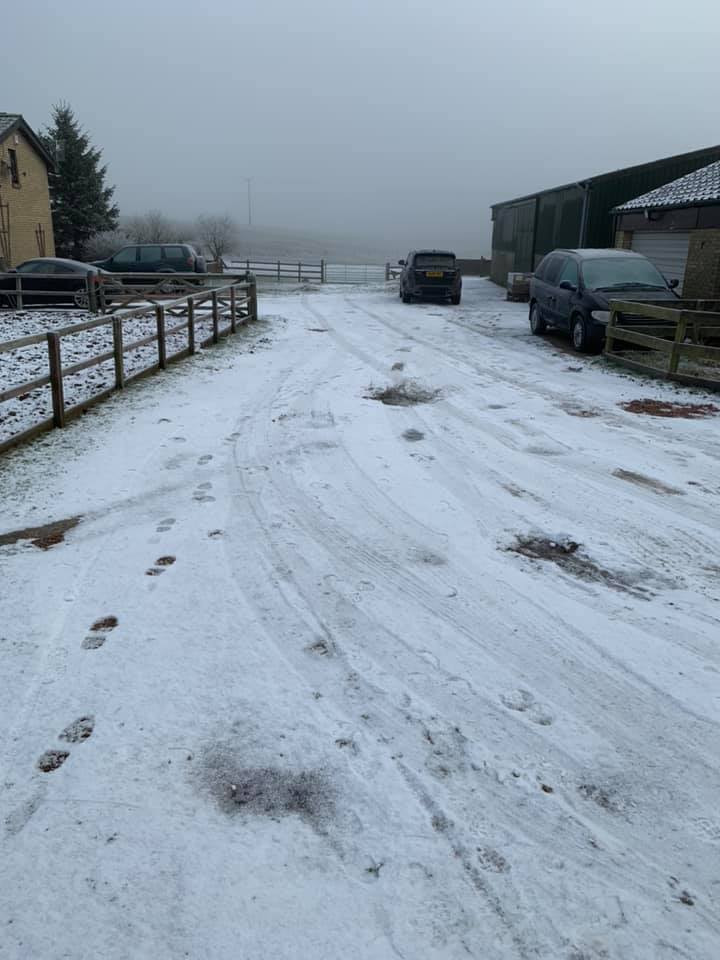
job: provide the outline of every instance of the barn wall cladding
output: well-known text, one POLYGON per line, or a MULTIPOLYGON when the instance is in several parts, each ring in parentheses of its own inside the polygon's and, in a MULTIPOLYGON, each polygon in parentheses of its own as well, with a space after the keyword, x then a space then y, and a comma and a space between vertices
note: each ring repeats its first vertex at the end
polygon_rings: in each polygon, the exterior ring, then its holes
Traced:
POLYGON ((720 159, 720 145, 616 171, 497 204, 492 205, 493 233, 491 278, 504 286, 510 271, 532 271, 547 252, 558 247, 612 247, 614 240, 614 218, 611 212, 614 207, 683 175, 720 159))

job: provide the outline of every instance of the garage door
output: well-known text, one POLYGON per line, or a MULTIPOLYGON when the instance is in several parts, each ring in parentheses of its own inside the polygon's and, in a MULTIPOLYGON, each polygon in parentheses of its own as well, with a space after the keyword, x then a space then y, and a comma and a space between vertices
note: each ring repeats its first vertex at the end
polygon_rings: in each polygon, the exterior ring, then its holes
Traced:
POLYGON ((652 231, 638 231, 633 233, 632 240, 632 249, 646 256, 660 271, 668 280, 677 279, 681 282, 677 291, 682 293, 682 288, 687 260, 690 234, 686 232, 652 231))

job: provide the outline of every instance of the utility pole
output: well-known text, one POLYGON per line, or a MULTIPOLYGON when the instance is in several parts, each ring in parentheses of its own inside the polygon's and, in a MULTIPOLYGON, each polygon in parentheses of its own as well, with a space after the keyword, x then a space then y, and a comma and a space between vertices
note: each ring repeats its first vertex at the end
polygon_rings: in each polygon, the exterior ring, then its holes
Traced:
POLYGON ((244 177, 247 185, 247 217, 248 225, 251 226, 252 224, 252 212, 251 191, 252 177, 244 177))

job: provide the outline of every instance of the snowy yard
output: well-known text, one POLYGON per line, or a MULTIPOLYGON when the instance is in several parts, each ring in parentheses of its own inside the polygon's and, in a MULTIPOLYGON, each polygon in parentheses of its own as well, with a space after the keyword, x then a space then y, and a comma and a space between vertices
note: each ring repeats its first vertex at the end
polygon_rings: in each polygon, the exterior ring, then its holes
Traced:
POLYGON ((0 459, 0 721, 4 730, 0 803, 0 956, 5 960, 237 960, 386 960, 516 960, 716 960, 720 953, 720 483, 717 417, 666 419, 626 411, 619 403, 646 398, 708 404, 718 398, 633 377, 529 335, 525 305, 509 304, 489 281, 467 280, 462 306, 402 305, 391 288, 326 288, 260 296, 261 320, 234 338, 114 397, 92 414, 0 459), (60 533, 9 534, 74 517, 76 525, 60 533), (425 403, 390 406, 371 397, 388 386, 390 400, 418 393, 425 403))

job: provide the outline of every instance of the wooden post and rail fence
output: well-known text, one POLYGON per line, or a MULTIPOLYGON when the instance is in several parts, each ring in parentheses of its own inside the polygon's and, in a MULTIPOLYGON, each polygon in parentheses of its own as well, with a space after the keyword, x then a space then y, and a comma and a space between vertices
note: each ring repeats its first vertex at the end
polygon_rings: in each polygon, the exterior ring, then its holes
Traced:
POLYGON ((239 325, 257 319, 257 289, 254 280, 241 279, 210 289, 198 289, 166 303, 148 304, 110 316, 103 316, 51 332, 37 334, 6 342, 0 342, 0 355, 47 342, 47 373, 30 381, 15 385, 0 392, 0 404, 49 385, 52 399, 52 416, 0 443, 0 452, 53 427, 59 428, 91 406, 138 379, 159 370, 165 370, 169 363, 194 354, 199 348, 214 344, 237 331, 239 325), (79 372, 109 361, 114 361, 113 385, 71 406, 67 406, 65 400, 65 380, 79 372), (62 343, 65 338, 104 326, 111 328, 112 349, 65 367, 62 361, 62 343), (126 358, 130 353, 153 343, 157 343, 157 358, 153 363, 128 375, 126 369, 126 358), (124 325, 132 319, 154 319, 154 332, 131 342, 125 342, 124 325), (186 345, 176 353, 168 354, 169 337, 185 334, 186 345), (211 323, 211 334, 198 339, 198 328, 203 320, 211 323))
POLYGON ((607 357, 631 369, 687 384, 720 390, 720 301, 685 300, 672 302, 664 301, 647 302, 611 301, 604 352, 607 357))

